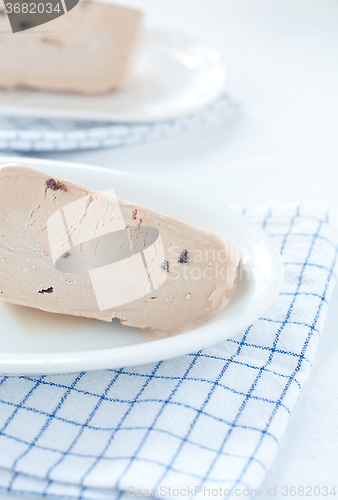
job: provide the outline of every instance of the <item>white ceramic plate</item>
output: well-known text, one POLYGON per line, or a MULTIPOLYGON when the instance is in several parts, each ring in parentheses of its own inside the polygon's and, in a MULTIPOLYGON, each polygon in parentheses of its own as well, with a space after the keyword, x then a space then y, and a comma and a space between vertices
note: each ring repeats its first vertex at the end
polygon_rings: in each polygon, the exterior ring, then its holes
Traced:
POLYGON ((75 181, 97 190, 115 189, 117 196, 160 211, 211 231, 235 243, 243 253, 243 270, 233 299, 225 311, 208 323, 189 332, 169 338, 146 342, 137 329, 122 326, 118 320, 109 323, 52 314, 24 307, 0 303, 0 373, 15 374, 44 373, 64 373, 135 365, 174 357, 210 346, 238 333, 263 314, 279 292, 283 274, 283 266, 279 253, 268 236, 246 218, 220 204, 215 203, 213 199, 202 199, 193 195, 188 191, 179 191, 167 185, 136 175, 83 165, 51 161, 8 157, 0 157, 0 163, 18 162, 46 172, 50 175, 75 181))
POLYGON ((89 120, 95 120, 125 123, 151 122, 179 118, 199 110, 213 101, 224 91, 227 77, 227 73, 220 54, 214 49, 190 41, 178 35, 151 33, 145 39, 129 85, 125 89, 103 95, 91 96, 61 93, 51 93, 27 90, 9 92, 0 90, 0 113, 6 116, 21 116, 89 120))

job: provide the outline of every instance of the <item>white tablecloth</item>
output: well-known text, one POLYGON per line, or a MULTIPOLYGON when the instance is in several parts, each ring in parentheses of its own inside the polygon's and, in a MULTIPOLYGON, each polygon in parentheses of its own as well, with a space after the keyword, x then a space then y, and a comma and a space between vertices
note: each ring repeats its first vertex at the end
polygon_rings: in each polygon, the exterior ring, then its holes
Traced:
MULTIPOLYGON (((231 78, 228 91, 241 105, 241 110, 233 121, 152 144, 114 150, 42 155, 46 157, 119 168, 176 183, 223 200, 230 204, 266 204, 310 200, 332 209, 338 222, 337 182, 338 72, 337 62, 338 44, 338 1, 332 0, 183 0, 119 0, 120 3, 138 6, 146 11, 148 25, 179 31, 219 48, 223 53, 229 67, 231 78)), ((338 442, 337 427, 338 402, 336 396, 338 388, 338 341, 336 337, 338 318, 338 292, 336 290, 311 376, 297 403, 276 459, 261 488, 261 498, 266 498, 266 488, 276 488, 276 498, 282 498, 282 486, 336 486, 337 495, 338 442)))

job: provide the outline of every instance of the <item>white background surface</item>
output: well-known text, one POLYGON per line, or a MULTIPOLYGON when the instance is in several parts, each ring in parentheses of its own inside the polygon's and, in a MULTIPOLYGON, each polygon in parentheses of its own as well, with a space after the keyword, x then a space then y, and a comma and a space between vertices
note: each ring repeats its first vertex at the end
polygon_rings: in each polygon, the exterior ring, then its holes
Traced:
MULTIPOLYGON (((113 167, 161 179, 197 192, 206 192, 229 204, 263 204, 308 200, 331 208, 338 222, 337 179, 338 158, 337 141, 338 119, 338 0, 119 0, 119 2, 140 7, 146 12, 148 26, 178 31, 217 47, 223 53, 230 71, 229 93, 240 103, 240 112, 230 122, 155 143, 121 149, 45 155, 45 157, 113 167)), ((266 486, 277 487, 277 498, 283 499, 281 486, 304 485, 335 486, 338 496, 338 338, 338 291, 336 291, 310 378, 303 390, 293 412, 278 454, 261 490, 261 498, 265 498, 266 486)))

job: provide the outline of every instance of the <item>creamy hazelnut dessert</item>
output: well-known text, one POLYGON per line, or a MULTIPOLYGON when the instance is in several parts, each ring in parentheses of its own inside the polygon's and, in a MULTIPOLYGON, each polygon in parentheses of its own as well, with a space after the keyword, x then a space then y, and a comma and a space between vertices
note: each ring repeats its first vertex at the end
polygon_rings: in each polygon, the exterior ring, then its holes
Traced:
POLYGON ((123 324, 139 328, 146 337, 160 337, 181 333, 206 322, 224 310, 234 294, 241 254, 231 242, 225 241, 214 234, 153 210, 116 198, 114 193, 96 192, 70 181, 59 179, 22 165, 5 165, 0 168, 0 298, 8 302, 52 312, 109 321, 117 317, 123 324))
MULTIPOLYGON (((141 34, 143 14, 137 10, 102 2, 82 1, 71 10, 44 25, 29 27, 30 18, 26 15, 22 21, 18 13, 17 23, 24 25, 20 33, 12 33, 9 20, 4 9, 0 6, 0 88, 11 90, 21 88, 27 88, 52 91, 74 92, 88 94, 98 94, 121 88, 127 83, 135 52, 141 34)), ((16 22, 15 15, 13 10, 11 23, 16 22)))

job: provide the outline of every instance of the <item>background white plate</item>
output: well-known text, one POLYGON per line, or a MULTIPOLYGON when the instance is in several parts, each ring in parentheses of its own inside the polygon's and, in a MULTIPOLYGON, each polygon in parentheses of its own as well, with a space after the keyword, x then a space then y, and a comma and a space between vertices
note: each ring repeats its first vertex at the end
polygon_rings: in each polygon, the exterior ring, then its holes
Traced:
POLYGON ((118 320, 108 323, 51 314, 23 307, 0 303, 0 372, 9 374, 48 373, 62 373, 127 366, 170 358, 207 347, 239 332, 259 317, 273 301, 279 291, 283 275, 283 267, 280 255, 267 235, 244 217, 211 199, 198 198, 187 191, 180 191, 167 185, 136 175, 100 168, 61 162, 9 157, 0 157, 0 163, 17 162, 44 171, 50 175, 75 181, 97 190, 115 189, 118 197, 145 205, 211 231, 235 243, 243 253, 243 276, 239 281, 234 298, 224 312, 208 323, 192 331, 170 338, 153 341, 145 341, 138 330, 121 325, 118 320))
POLYGON ((92 96, 62 93, 51 93, 29 90, 11 91, 0 91, 0 113, 6 116, 22 116, 88 120, 113 121, 121 123, 129 123, 152 122, 183 117, 204 107, 217 98, 224 90, 227 77, 227 73, 219 52, 212 48, 195 43, 175 34, 149 33, 144 42, 129 84, 125 89, 102 95, 92 96))

